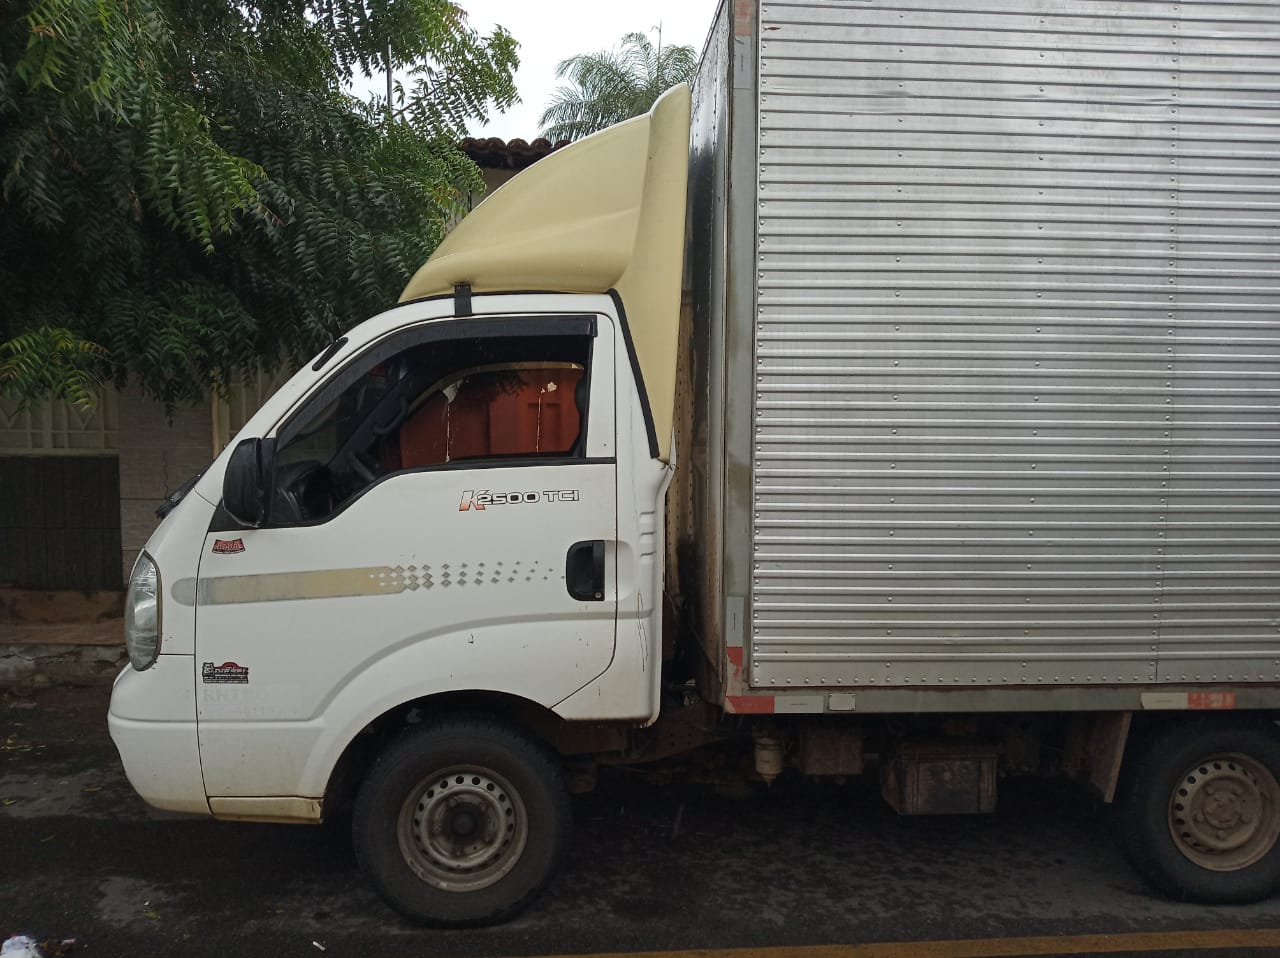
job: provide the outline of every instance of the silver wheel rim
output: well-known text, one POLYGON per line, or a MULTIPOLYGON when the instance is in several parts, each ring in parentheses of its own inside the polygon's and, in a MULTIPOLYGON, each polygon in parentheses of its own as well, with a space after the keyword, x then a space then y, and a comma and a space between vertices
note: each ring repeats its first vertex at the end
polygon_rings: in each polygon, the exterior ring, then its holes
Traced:
POLYGON ((405 861, 419 878, 434 887, 451 892, 467 892, 489 887, 509 873, 522 856, 528 837, 528 817, 520 795, 503 776, 483 767, 457 765, 435 772, 411 790, 400 810, 398 825, 399 846, 405 861))
POLYGON ((1187 769, 1175 785, 1169 804, 1169 828, 1175 844, 1184 856, 1201 867, 1218 872, 1236 871, 1253 865, 1271 851, 1280 835, 1280 784, 1267 768, 1248 756, 1236 753, 1223 753, 1206 758, 1187 769))

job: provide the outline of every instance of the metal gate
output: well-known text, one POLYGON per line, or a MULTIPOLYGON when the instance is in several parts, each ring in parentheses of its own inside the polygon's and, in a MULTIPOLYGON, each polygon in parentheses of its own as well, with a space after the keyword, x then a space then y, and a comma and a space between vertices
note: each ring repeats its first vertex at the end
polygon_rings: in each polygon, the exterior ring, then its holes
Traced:
POLYGON ((119 485, 117 447, 116 395, 108 390, 92 410, 81 411, 65 403, 34 404, 22 409, 13 399, 0 400, 0 585, 37 589, 117 589, 121 588, 119 485))

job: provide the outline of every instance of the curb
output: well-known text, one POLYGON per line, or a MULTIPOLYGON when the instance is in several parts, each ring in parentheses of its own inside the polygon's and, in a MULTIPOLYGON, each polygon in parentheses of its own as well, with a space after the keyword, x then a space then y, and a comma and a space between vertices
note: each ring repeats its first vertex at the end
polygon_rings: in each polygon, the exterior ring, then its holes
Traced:
POLYGON ((110 685, 127 660, 123 638, 123 622, 119 618, 98 623, 38 624, 0 624, 0 688, 14 690, 52 687, 110 685))

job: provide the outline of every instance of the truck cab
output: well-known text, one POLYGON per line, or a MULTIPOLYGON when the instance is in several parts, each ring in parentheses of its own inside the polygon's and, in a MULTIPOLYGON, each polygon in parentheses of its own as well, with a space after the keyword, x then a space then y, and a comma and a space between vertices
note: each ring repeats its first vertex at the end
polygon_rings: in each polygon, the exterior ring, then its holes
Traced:
POLYGON ((462 223, 406 288, 401 304, 352 329, 304 367, 260 409, 158 527, 131 575, 128 628, 131 661, 114 687, 109 722, 131 783, 157 807, 244 820, 318 822, 345 762, 386 726, 427 735, 428 744, 381 751, 359 794, 357 831, 373 880, 403 912, 421 919, 457 924, 500 917, 539 888, 564 841, 541 822, 567 820, 565 783, 547 745, 508 720, 516 712, 538 723, 650 724, 659 710, 664 495, 672 474, 669 437, 683 235, 690 92, 684 86, 666 95, 650 114, 574 145, 507 186, 462 223), (418 723, 442 702, 467 721, 418 723), (389 782, 371 790, 381 768, 389 782))

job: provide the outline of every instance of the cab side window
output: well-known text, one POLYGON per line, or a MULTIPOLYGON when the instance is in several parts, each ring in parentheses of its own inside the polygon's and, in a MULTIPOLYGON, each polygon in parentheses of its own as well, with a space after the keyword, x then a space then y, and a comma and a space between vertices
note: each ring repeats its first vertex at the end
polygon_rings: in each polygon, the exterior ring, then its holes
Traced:
POLYGON ((357 358, 335 377, 336 383, 282 429, 276 454, 270 522, 273 526, 322 520, 377 481, 397 472, 483 462, 583 458, 585 453, 591 337, 558 335, 521 337, 494 336, 423 343, 386 356, 357 358))

